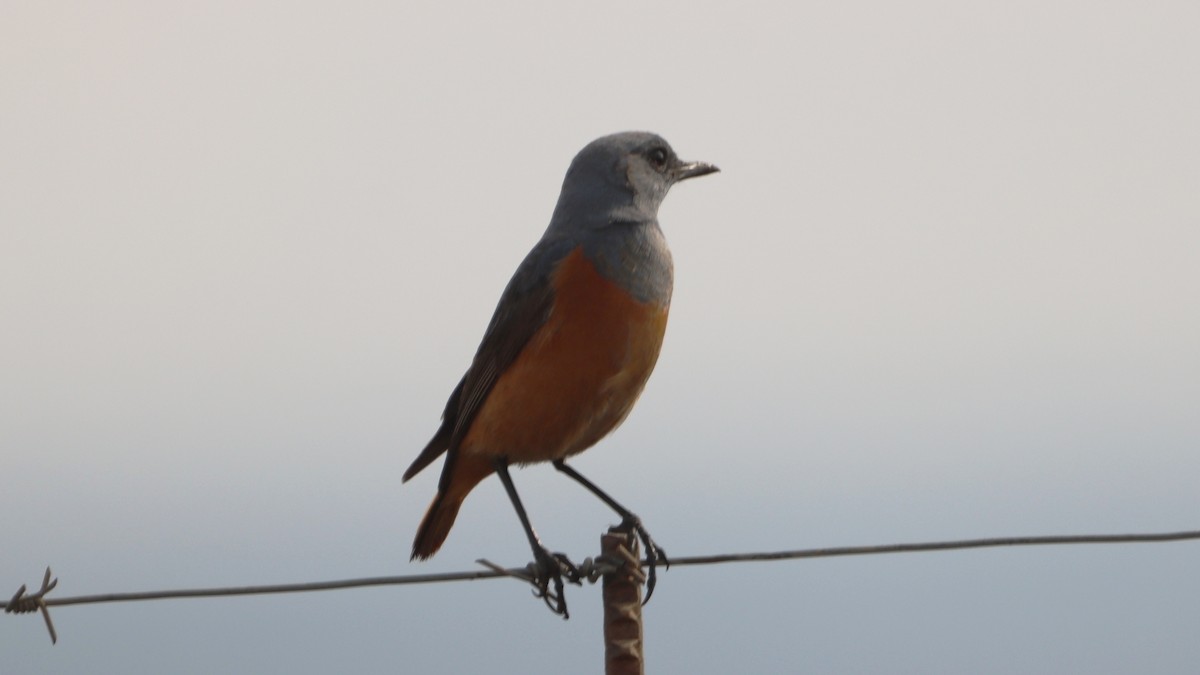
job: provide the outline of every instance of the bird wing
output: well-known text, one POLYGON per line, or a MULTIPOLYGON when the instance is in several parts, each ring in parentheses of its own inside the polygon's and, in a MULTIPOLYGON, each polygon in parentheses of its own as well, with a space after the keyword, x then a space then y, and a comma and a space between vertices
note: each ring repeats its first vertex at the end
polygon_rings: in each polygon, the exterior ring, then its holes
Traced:
POLYGON ((470 367, 448 399, 438 431, 404 474, 403 481, 407 481, 431 463, 444 452, 450 451, 441 477, 444 484, 449 478, 457 448, 499 377, 512 364, 528 342, 546 321, 553 307, 554 293, 551 276, 556 264, 573 248, 561 242, 543 240, 529 253, 516 272, 503 293, 470 367))

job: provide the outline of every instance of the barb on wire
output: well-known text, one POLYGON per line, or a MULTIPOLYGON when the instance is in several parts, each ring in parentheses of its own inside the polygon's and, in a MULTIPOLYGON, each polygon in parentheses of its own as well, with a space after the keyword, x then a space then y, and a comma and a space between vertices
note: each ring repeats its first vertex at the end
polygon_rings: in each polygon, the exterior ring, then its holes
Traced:
POLYGON ((57 586, 58 578, 52 578, 51 568, 47 566, 41 588, 30 596, 26 594, 27 587, 23 583, 4 608, 5 613, 19 614, 23 613, 40 612, 44 620, 53 644, 57 643, 57 634, 48 610, 47 603, 44 596, 57 586))
MULTIPOLYGON (((216 588, 185 589, 52 598, 43 597, 59 582, 47 567, 41 590, 27 596, 24 584, 8 603, 0 603, 6 613, 25 613, 40 611, 54 643, 58 640, 47 607, 52 606, 152 600, 322 591, 375 586, 432 583, 511 577, 528 582, 530 568, 503 568, 487 560, 478 560, 488 571, 360 578, 319 582, 216 588)), ((672 567, 740 562, 781 560, 1011 546, 1140 543, 1200 540, 1200 530, 1161 533, 1034 536, 1028 537, 1010 537, 793 550, 786 551, 682 557, 671 559, 672 567)), ((580 566, 581 576, 593 583, 605 574, 620 568, 621 563, 601 556, 593 560, 589 558, 580 566)), ((642 560, 640 565, 646 567, 650 561, 642 560)))

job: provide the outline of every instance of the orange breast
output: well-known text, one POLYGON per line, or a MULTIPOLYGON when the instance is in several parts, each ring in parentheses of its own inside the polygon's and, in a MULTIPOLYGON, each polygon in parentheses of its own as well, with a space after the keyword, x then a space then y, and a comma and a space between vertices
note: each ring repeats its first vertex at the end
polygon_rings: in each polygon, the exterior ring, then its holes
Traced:
POLYGON ((564 258, 553 274, 554 306, 545 325, 533 337, 507 371, 500 376, 460 445, 462 453, 507 457, 514 463, 547 461, 572 455, 593 445, 622 422, 638 398, 656 362, 666 328, 668 307, 639 302, 599 273, 578 248, 564 258))

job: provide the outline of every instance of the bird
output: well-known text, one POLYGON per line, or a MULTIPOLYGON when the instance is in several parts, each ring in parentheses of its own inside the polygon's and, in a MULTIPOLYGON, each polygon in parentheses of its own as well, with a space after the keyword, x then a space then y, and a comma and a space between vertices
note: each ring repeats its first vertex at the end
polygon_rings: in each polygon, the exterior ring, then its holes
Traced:
POLYGON ((563 553, 550 553, 535 533, 509 473, 509 466, 548 462, 603 500, 644 543, 649 567, 647 601, 653 592, 655 563, 666 555, 649 536, 638 517, 564 462, 595 444, 623 423, 641 394, 656 363, 663 343, 673 289, 673 260, 658 220, 658 210, 669 189, 680 181, 720 171, 712 163, 681 161, 668 143, 657 133, 630 131, 599 137, 580 150, 569 166, 547 229, 522 261, 503 292, 472 362, 446 402, 440 427, 403 475, 404 483, 445 454, 437 492, 418 527, 410 559, 429 559, 441 548, 468 493, 490 474, 497 473, 516 511, 534 554, 532 583, 551 610, 568 618, 562 578, 578 583, 578 570, 563 553))

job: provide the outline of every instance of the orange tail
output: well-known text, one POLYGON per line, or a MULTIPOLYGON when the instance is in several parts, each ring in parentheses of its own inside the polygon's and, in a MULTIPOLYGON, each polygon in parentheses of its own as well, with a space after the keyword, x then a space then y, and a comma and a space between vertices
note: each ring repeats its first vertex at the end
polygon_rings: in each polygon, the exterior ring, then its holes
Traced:
POLYGON ((493 470, 488 462, 459 457, 454 465, 449 483, 444 491, 440 489, 430 505, 418 528, 413 544, 411 559, 429 559, 441 548, 453 525, 462 504, 469 492, 493 470))

